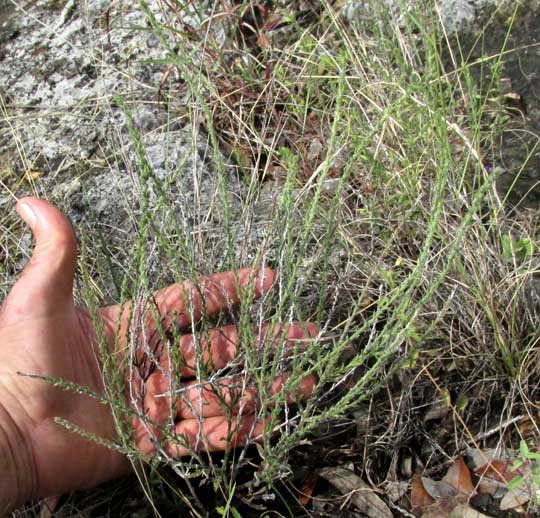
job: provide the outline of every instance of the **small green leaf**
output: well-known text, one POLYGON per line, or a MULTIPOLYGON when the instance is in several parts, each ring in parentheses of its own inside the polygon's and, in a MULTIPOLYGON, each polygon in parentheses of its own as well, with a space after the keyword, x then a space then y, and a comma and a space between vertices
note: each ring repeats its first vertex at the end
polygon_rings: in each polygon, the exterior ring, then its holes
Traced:
POLYGON ((531 460, 539 460, 540 458, 540 452, 533 452, 529 450, 528 458, 531 460))
POLYGON ((512 464, 510 468, 511 471, 515 471, 519 469, 524 463, 522 460, 515 460, 512 464))
POLYGON ((522 458, 527 459, 529 458, 529 449, 527 444, 526 441, 522 440, 520 442, 520 453, 522 457, 522 458))
POLYGON ((415 343, 419 343, 422 341, 422 337, 415 327, 411 326, 407 328, 406 333, 408 337, 412 339, 415 343))
POLYGON ((524 238, 517 241, 516 246, 518 256, 522 261, 533 256, 535 252, 535 243, 529 238, 524 238))
POLYGON ((523 261, 533 256, 536 251, 536 245, 534 241, 527 237, 515 241, 509 233, 502 236, 502 246, 503 256, 506 262, 511 263, 516 259, 523 261))
POLYGON ((318 69, 318 74, 321 75, 329 74, 335 71, 335 65, 334 61, 329 55, 324 54, 319 58, 318 69))
POLYGON ((402 365, 403 369, 410 369, 416 367, 417 363, 419 359, 419 350, 415 348, 413 348, 410 352, 406 359, 404 360, 402 365))
POLYGON ((440 390, 441 397, 446 407, 450 407, 451 405, 451 395, 448 389, 448 388, 445 387, 440 390))
POLYGON ((503 256, 506 262, 511 263, 513 262, 514 254, 513 241, 510 235, 506 234, 502 236, 502 242, 503 256))
POLYGON ((231 514, 233 518, 242 518, 241 514, 233 507, 229 507, 229 505, 225 506, 227 507, 220 506, 215 509, 218 514, 222 517, 220 518, 227 518, 229 517, 229 513, 231 514))
POLYGON ((392 271, 382 268, 379 271, 381 277, 387 284, 390 289, 392 289, 395 287, 395 283, 394 276, 392 271))
POLYGON ((456 409, 460 412, 464 412, 467 407, 469 402, 469 397, 465 394, 460 394, 457 399, 455 405, 456 409))
POLYGON ((509 491, 510 490, 516 489, 522 486, 524 482, 524 477, 519 475, 515 477, 508 483, 507 487, 509 491))

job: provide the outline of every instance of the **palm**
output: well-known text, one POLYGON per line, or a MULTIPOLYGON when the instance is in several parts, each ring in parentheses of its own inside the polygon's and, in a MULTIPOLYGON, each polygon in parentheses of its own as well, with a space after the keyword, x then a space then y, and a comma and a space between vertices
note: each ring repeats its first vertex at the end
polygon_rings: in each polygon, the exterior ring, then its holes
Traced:
MULTIPOLYGON (((72 290, 77 258, 75 237, 70 223, 62 213, 44 201, 28 198, 18 205, 19 212, 32 228, 36 241, 34 253, 21 278, 12 289, 0 312, 0 346, 3 356, 3 367, 0 373, 0 435, 16 435, 20 444, 10 446, 15 452, 15 473, 25 472, 18 499, 57 494, 70 489, 90 487, 128 471, 128 463, 125 457, 62 427, 55 420, 59 417, 90 433, 106 439, 115 439, 115 429, 110 408, 91 396, 64 390, 40 378, 45 377, 68 381, 97 393, 104 392, 96 335, 91 319, 85 311, 75 307, 72 290), (6 421, 9 431, 1 430, 6 421)), ((194 449, 220 450, 246 441, 248 431, 252 436, 261 432, 264 425, 256 416, 257 395, 253 387, 243 387, 239 398, 233 397, 234 379, 210 387, 195 380, 196 343, 204 359, 216 370, 226 366, 236 356, 237 332, 235 326, 226 326, 212 330, 206 338, 183 334, 176 346, 185 361, 181 371, 182 402, 156 396, 167 392, 174 377, 168 354, 148 355, 143 336, 155 336, 156 328, 151 312, 143 314, 143 333, 136 337, 136 357, 145 361, 146 368, 139 379, 129 378, 135 389, 127 401, 142 417, 133 421, 135 445, 144 453, 151 454, 161 441, 165 453, 172 456, 186 455, 194 449), (231 434, 231 419, 225 417, 222 403, 230 399, 237 418, 231 434), (167 442, 163 432, 166 428, 172 436, 187 438, 187 443, 167 442)), ((189 282, 168 287, 156 293, 154 298, 161 325, 183 328, 203 313, 214 314, 239 302, 238 282, 243 289, 251 287, 255 298, 267 291, 273 282, 273 273, 266 268, 256 275, 250 270, 221 273, 200 280, 197 289, 189 282)), ((112 306, 101 310, 100 315, 110 351, 119 346, 123 355, 128 350, 128 324, 133 307, 112 306)), ((294 324, 284 330, 287 345, 317 333, 314 324, 294 324)), ((311 375, 299 384, 297 394, 286 394, 291 403, 297 396, 305 397, 312 391, 314 380, 311 375)), ((286 376, 282 374, 272 382, 271 391, 281 392, 286 376)), ((257 340, 265 340, 269 330, 263 327, 257 340)), ((276 336, 284 334, 279 330, 273 330, 276 336)))
POLYGON ((120 474, 128 468, 125 459, 111 451, 62 428, 55 420, 57 416, 101 437, 110 438, 114 437, 114 427, 109 409, 94 398, 54 387, 51 383, 23 375, 44 376, 69 381, 98 393, 102 392, 101 374, 95 351, 94 332, 89 318, 83 311, 75 309, 73 301, 67 299, 48 313, 41 313, 33 303, 21 306, 26 316, 21 320, 19 310, 12 307, 9 302, 15 297, 9 296, 1 315, 0 326, 2 334, 2 342, 9 345, 5 352, 4 366, 10 370, 0 380, 0 393, 11 395, 1 401, 27 438, 31 456, 34 460, 33 484, 40 496, 56 494, 68 487, 80 488, 91 487, 102 481, 120 474))

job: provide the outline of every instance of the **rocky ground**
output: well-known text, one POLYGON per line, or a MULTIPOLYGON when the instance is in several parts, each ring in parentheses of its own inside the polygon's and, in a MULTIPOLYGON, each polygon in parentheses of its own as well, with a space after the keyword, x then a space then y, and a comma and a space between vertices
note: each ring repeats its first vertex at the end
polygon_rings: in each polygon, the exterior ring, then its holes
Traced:
MULTIPOLYGON (((510 0, 441 0, 439 7, 440 16, 456 56, 462 55, 467 63, 479 63, 471 68, 478 81, 479 92, 488 96, 488 89, 497 85, 479 81, 481 75, 492 77, 496 68, 506 94, 510 112, 509 121, 505 121, 505 130, 500 132, 499 145, 496 149, 486 150, 486 163, 500 174, 498 185, 501 195, 505 197, 509 190, 508 200, 511 204, 526 207, 537 207, 540 200, 540 139, 540 0, 530 0, 518 2, 510 0), (486 58, 498 55, 504 47, 508 51, 500 61, 486 58)), ((344 14, 351 19, 361 16, 367 2, 351 1, 344 14)), ((394 0, 385 0, 392 8, 399 20, 401 3, 394 0)), ((446 55, 448 70, 455 66, 454 61, 446 55)))
MULTIPOLYGON (((90 0, 86 2, 56 2, 4 3, 0 15, 0 91, 2 102, 3 121, 0 132, 0 178, 4 187, 0 197, 0 206, 5 213, 13 211, 15 197, 25 194, 44 195, 64 209, 81 230, 92 227, 91 235, 101 234, 101 241, 122 265, 127 259, 126 252, 133 243, 141 191, 136 154, 126 123, 126 116, 115 100, 121 98, 133 115, 135 125, 142 136, 147 159, 155 175, 161 180, 183 178, 175 187, 175 203, 189 213, 186 220, 205 216, 215 199, 218 178, 205 135, 187 121, 184 114, 167 109, 159 97, 167 94, 160 84, 166 75, 166 65, 157 61, 164 59, 166 52, 156 36, 149 32, 144 12, 130 1, 107 2, 90 0)), ((242 187, 235 175, 228 175, 228 189, 242 197, 242 187)), ((219 211, 212 211, 213 227, 209 229, 209 239, 219 235, 219 211)), ((184 13, 184 23, 199 24, 197 12, 184 13)), ((114 299, 114 286, 103 278, 105 294, 114 299)), ((147 6, 159 17, 159 2, 150 1, 147 6)), ((176 76, 168 79, 167 85, 178 88, 181 83, 176 76)), ((21 264, 14 262, 5 284, 21 264)), ((218 253, 208 260, 219 268, 218 253)), ((21 248, 30 248, 28 237, 21 248)), ((151 194, 150 204, 156 204, 156 197, 151 194)), ((174 94, 177 99, 182 97, 181 91, 174 94)))
MULTIPOLYGON (((68 1, 12 2, 5 0, 0 5, 0 90, 3 119, 0 129, 0 180, 3 186, 0 201, 1 211, 12 212, 15 194, 45 194, 66 210, 77 224, 101 227, 102 238, 119 252, 129 240, 130 222, 136 219, 140 186, 137 173, 137 162, 123 112, 117 105, 116 95, 126 101, 144 138, 148 161, 159 178, 167 178, 180 166, 187 172, 183 185, 178 187, 178 201, 185 207, 193 207, 193 197, 197 198, 199 215, 211 206, 217 189, 215 169, 205 135, 188 123, 184 112, 167 109, 162 101, 162 85, 174 89, 177 100, 182 98, 181 80, 176 76, 165 82, 166 66, 157 61, 165 57, 165 51, 155 35, 150 32, 143 12, 131 2, 91 0, 83 2, 68 1)), ((540 45, 540 2, 533 0, 519 11, 507 48, 518 49, 503 58, 501 73, 510 102, 515 105, 509 129, 501 134, 501 148, 487 151, 486 162, 503 172, 499 186, 503 192, 519 176, 511 200, 518 203, 524 196, 528 205, 536 203, 540 163, 538 136, 540 132, 540 45)), ((495 53, 501 48, 515 3, 504 0, 444 0, 439 11, 449 34, 459 34, 463 47, 472 60, 495 53), (491 29, 480 36, 480 30, 488 18, 491 29)), ((344 15, 350 18, 362 15, 363 2, 353 1, 345 8, 344 15)), ((232 194, 243 199, 242 183, 231 173, 228 182, 232 194)), ((200 23, 199 13, 193 10, 184 14, 184 21, 195 26, 200 23)), ((161 17, 158 0, 149 2, 149 8, 161 17)), ((208 232, 219 235, 219 229, 215 227, 208 232)), ((238 229, 244 243, 245 232, 238 229)), ((391 2, 398 15, 397 2, 391 2)))

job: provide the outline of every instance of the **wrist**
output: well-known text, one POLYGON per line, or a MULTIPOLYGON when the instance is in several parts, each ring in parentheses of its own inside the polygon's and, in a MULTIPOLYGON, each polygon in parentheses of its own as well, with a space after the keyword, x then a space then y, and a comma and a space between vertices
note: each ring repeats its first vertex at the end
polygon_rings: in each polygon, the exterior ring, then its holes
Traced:
POLYGON ((0 403, 0 510, 8 512, 23 504, 28 500, 35 496, 36 480, 36 475, 31 446, 27 435, 22 431, 9 412, 0 403))

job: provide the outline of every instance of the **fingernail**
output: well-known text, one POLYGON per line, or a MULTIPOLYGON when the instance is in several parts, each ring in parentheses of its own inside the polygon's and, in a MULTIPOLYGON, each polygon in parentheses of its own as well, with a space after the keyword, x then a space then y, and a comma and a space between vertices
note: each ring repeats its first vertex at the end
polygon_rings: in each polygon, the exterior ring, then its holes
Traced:
POLYGON ((19 202, 18 207, 19 212, 24 221, 29 225, 32 230, 35 225, 37 220, 37 216, 32 207, 28 204, 24 202, 19 202))

